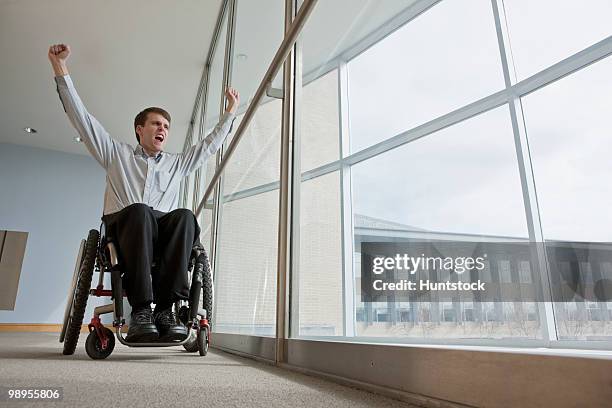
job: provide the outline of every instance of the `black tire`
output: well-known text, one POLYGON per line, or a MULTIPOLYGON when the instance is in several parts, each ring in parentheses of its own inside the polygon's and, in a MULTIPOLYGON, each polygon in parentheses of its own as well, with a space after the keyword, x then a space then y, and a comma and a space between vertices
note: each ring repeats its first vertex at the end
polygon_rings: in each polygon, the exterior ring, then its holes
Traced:
POLYGON ((83 257, 76 286, 71 315, 68 323, 64 340, 63 355, 69 355, 74 354, 78 341, 89 294, 94 269, 97 255, 97 250, 99 239, 99 231, 91 229, 87 238, 83 257))
POLYGON ((196 352, 199 350, 198 345, 198 343, 196 331, 192 330, 190 330, 189 335, 189 341, 183 345, 184 349, 188 352, 196 352))
POLYGON ((199 354, 201 356, 206 356, 208 351, 209 345, 209 332, 207 327, 202 327, 197 332, 197 342, 199 354))
POLYGON ((111 354, 114 349, 115 343, 115 338, 113 332, 109 329, 105 327, 103 330, 106 334, 108 338, 107 348, 102 351, 101 342, 96 330, 91 331, 88 336, 86 341, 85 348, 87 353, 89 357, 95 360, 100 359, 105 359, 111 354))
POLYGON ((64 313, 62 329, 60 334, 59 341, 61 343, 63 343, 66 335, 67 328, 71 319, 72 311, 77 284, 81 266, 84 256, 86 241, 85 239, 82 239, 80 244, 76 263, 75 268, 71 282, 71 285, 68 294, 64 313))
POLYGON ((213 283, 212 274, 209 261, 207 256, 204 251, 198 258, 197 262, 202 264, 203 268, 202 279, 202 303, 203 307, 207 312, 207 318, 209 325, 212 325, 213 317, 213 283))

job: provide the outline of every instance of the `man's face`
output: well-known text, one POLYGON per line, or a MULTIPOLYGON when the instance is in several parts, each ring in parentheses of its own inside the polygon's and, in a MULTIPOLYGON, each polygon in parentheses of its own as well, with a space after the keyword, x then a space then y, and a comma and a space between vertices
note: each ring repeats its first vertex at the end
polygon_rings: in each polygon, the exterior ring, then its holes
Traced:
POLYGON ((152 153, 156 154, 164 150, 163 149, 169 132, 169 123, 161 114, 155 113, 148 113, 146 122, 145 122, 144 126, 137 125, 136 131, 140 137, 140 143, 146 152, 150 154, 152 153))

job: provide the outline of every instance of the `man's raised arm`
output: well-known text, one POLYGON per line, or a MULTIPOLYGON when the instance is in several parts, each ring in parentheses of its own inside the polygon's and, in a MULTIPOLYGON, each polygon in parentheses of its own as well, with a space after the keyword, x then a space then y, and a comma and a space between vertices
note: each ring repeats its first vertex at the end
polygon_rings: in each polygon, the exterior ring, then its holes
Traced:
POLYGON ((114 147, 114 142, 108 133, 98 121, 88 112, 76 91, 69 74, 66 62, 71 53, 70 47, 65 44, 57 44, 49 46, 48 57, 55 74, 55 81, 57 85, 57 90, 65 110, 74 128, 76 129, 89 152, 104 168, 108 167, 114 147))
POLYGON ((180 171, 186 176, 204 164, 207 158, 215 154, 231 131, 232 124, 235 118, 235 114, 240 102, 240 97, 239 92, 232 88, 228 88, 225 93, 227 100, 227 107, 219 122, 208 136, 198 143, 194 145, 184 153, 181 154, 181 158, 180 171))

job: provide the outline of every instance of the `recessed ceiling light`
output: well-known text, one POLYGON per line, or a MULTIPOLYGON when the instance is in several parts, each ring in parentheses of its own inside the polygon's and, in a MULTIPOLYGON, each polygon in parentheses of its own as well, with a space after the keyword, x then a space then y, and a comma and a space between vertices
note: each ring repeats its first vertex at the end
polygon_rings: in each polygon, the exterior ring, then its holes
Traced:
POLYGON ((237 54, 236 57, 238 60, 245 61, 248 59, 248 55, 247 54, 239 53, 241 54, 237 54))
POLYGON ((37 133, 37 130, 33 128, 29 127, 25 127, 23 130, 28 133, 37 133))
POLYGON ((82 139, 81 138, 77 136, 78 137, 74 137, 74 141, 77 143, 82 142, 82 139))

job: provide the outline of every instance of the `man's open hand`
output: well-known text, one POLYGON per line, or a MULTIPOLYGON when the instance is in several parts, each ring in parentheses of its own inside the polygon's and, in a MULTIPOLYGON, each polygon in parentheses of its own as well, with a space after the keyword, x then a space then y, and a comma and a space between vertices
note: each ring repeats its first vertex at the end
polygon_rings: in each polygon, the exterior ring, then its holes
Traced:
POLYGON ((227 106, 226 111, 231 113, 235 113, 239 105, 240 101, 240 96, 238 92, 234 88, 228 87, 225 93, 228 102, 227 106))
POLYGON ((68 71, 66 61, 71 53, 70 46, 65 44, 56 44, 49 47, 48 56, 50 62, 54 70, 56 76, 68 75, 68 71))

